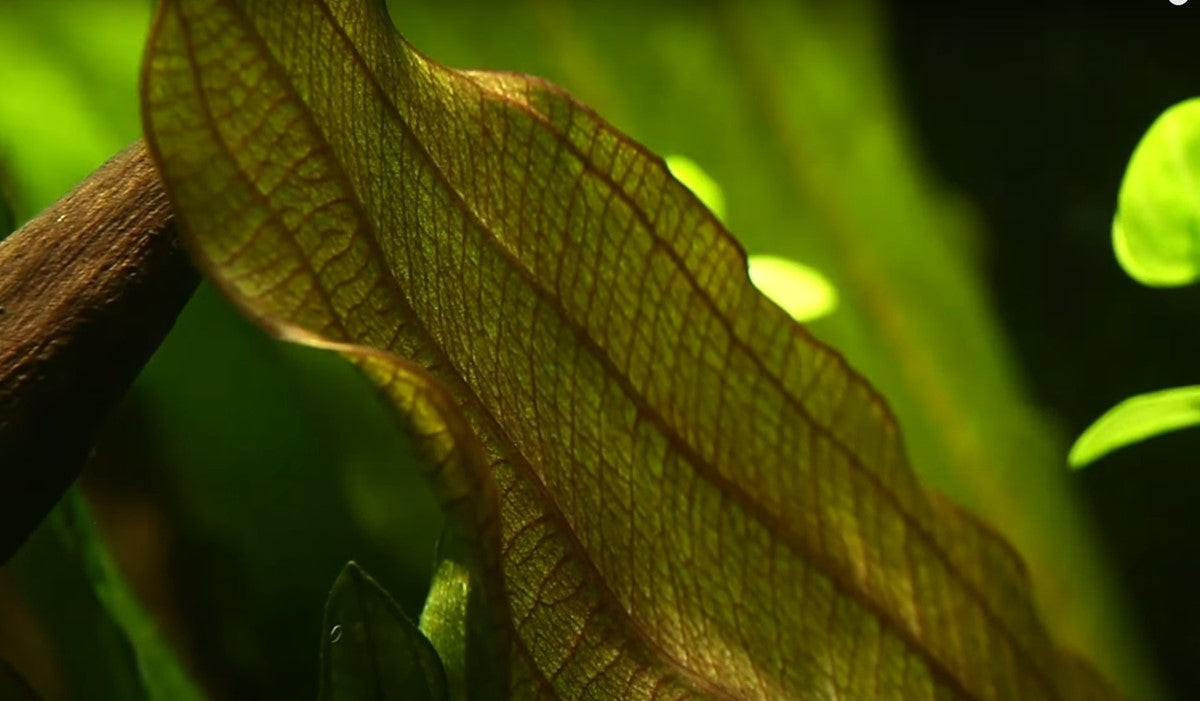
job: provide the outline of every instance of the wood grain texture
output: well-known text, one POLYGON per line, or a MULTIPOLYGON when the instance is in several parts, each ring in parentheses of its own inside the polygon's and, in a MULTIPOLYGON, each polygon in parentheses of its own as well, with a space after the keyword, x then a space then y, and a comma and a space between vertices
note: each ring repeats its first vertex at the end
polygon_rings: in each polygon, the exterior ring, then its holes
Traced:
POLYGON ((144 144, 140 140, 110 160, 74 190, 0 244, 0 562, 8 559, 47 513, 78 474, 98 428, 166 334, 199 280, 177 239, 170 208, 144 144))

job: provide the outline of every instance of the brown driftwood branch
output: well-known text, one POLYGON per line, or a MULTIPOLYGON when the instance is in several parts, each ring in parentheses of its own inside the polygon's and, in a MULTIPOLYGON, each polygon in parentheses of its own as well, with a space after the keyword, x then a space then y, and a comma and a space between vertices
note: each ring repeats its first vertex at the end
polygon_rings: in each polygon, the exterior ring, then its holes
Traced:
POLYGON ((140 140, 99 168, 74 190, 0 244, 0 562, 7 560, 49 511, 78 474, 101 424, 162 340, 199 280, 177 238, 170 209, 156 169, 140 140))

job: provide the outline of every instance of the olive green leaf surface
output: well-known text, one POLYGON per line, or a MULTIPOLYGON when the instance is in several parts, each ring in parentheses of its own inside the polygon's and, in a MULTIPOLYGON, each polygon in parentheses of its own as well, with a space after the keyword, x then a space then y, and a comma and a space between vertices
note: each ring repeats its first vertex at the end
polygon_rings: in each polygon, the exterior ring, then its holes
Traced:
POLYGON ((343 569, 334 584, 326 604, 322 645, 322 669, 319 701, 352 701, 360 699, 406 699, 436 701, 447 698, 446 679, 438 655, 430 643, 383 588, 356 564, 350 561, 343 569))
POLYGON ((1125 689, 1153 698, 1154 684, 1132 627, 1127 622, 1099 541, 1079 498, 1080 480, 1061 468, 1068 438, 1041 409, 1034 378, 1024 377, 988 285, 988 248, 1009 245, 1003 232, 984 232, 967 204, 927 162, 908 114, 886 4, 871 0, 722 0, 702 3, 588 2, 537 0, 488 7, 468 2, 394 0, 394 17, 409 39, 454 66, 502 66, 549 77, 593 105, 610 121, 659 153, 687 155, 712 176, 725 193, 726 220, 752 257, 771 254, 797 261, 822 273, 838 291, 837 309, 809 325, 814 335, 836 347, 886 397, 901 426, 913 468, 925 483, 945 492, 1003 532, 1028 562, 1040 611, 1056 637, 1083 651, 1125 689))
POLYGON ((508 688, 521 698, 1104 698, 1108 693, 1087 668, 1056 648, 1035 616, 1020 561, 987 529, 915 483, 889 411, 869 385, 748 283, 744 252, 713 216, 654 157, 554 86, 522 75, 448 70, 417 53, 395 33, 382 2, 175 0, 162 3, 148 50, 143 98, 145 132, 198 262, 243 310, 279 336, 340 351, 364 369, 407 417, 432 454, 431 477, 454 522, 478 535, 483 569, 506 634, 508 688))
POLYGON ((443 532, 438 545, 438 561, 420 618, 419 627, 437 651, 447 675, 448 696, 453 701, 480 698, 484 699, 502 697, 505 676, 497 664, 505 657, 502 651, 497 648, 505 639, 494 634, 494 619, 489 610, 485 588, 481 585, 479 573, 471 566, 472 544, 451 527, 443 532))

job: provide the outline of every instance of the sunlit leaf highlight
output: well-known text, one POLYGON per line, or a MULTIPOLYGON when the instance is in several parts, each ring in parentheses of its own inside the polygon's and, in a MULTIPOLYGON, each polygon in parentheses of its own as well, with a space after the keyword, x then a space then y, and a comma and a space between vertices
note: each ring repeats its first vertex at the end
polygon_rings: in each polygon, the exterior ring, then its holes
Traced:
POLYGON ((1166 287, 1190 284, 1200 276, 1200 99, 1192 99, 1169 108, 1153 123, 1134 151, 1120 188, 1117 213, 1113 225, 1113 246, 1118 261, 1127 274, 1145 285, 1166 287))
POLYGON ((286 338, 339 351, 362 368, 422 438, 431 456, 429 474, 454 523, 475 535, 497 625, 505 628, 507 689, 518 698, 1103 699, 1112 694, 1087 667, 1054 645, 1034 612, 1023 567, 1005 543, 975 519, 917 485, 888 407, 869 384, 750 283, 744 251, 717 219, 646 150, 552 84, 524 75, 450 70, 417 53, 395 33, 382 3, 341 0, 280 1, 172 0, 162 3, 147 57, 144 94, 145 129, 197 261, 230 298, 265 328, 286 338))
POLYGON ((1080 468, 1088 465, 1117 449, 1169 432, 1191 427, 1200 424, 1200 386, 1186 386, 1157 391, 1127 398, 1106 412, 1086 429, 1077 439, 1070 452, 1068 462, 1072 467, 1080 468))
POLYGON ((501 669, 505 660, 503 645, 506 641, 505 636, 499 632, 489 611, 484 589, 479 580, 480 572, 473 572, 468 562, 469 543, 449 528, 443 533, 438 546, 438 562, 420 618, 420 628, 436 649, 445 667, 450 701, 503 697, 506 676, 501 669))

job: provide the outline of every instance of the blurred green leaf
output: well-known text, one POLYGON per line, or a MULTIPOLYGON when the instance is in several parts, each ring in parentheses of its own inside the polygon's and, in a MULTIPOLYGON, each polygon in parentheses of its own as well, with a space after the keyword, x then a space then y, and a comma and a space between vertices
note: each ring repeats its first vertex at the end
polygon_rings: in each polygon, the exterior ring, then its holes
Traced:
POLYGON ((1174 105, 1157 118, 1135 148, 1120 188, 1117 211, 1113 224, 1113 245, 1118 262, 1130 276, 1145 285, 1166 287, 1190 284, 1200 277, 1200 97, 1174 105))
POLYGON ((65 509, 62 515, 62 523, 79 552, 84 569, 99 600, 126 636, 135 655, 146 697, 150 701, 189 701, 203 699, 204 695, 197 689, 158 632, 156 625, 143 609, 121 575, 95 530, 89 510, 81 492, 72 488, 64 499, 65 509))
POLYGON ((2 161, 0 161, 0 240, 2 240, 9 234, 15 230, 16 222, 11 203, 9 177, 7 169, 2 161))
POLYGON ((18 223, 26 221, 140 134, 137 116, 137 69, 152 7, 142 0, 73 0, 69 3, 51 2, 6 3, 0 25, 0 151, 18 182, 14 211, 18 223))
POLYGON ((324 701, 375 701, 408 699, 436 701, 447 699, 446 679, 436 650, 380 585, 351 561, 344 568, 333 585, 325 609, 321 654, 322 666, 319 700, 324 701))
POLYGON ((27 604, 49 636, 53 664, 59 665, 60 672, 54 683, 58 692, 69 698, 110 701, 178 699, 184 701, 201 698, 120 575, 96 532, 84 496, 74 486, 6 566, 23 593, 27 604))
POLYGON ((1127 398, 1106 412, 1086 429, 1076 441, 1070 452, 1068 460, 1072 467, 1081 468, 1118 449, 1158 435, 1200 424, 1200 386, 1186 386, 1157 391, 1127 398))

